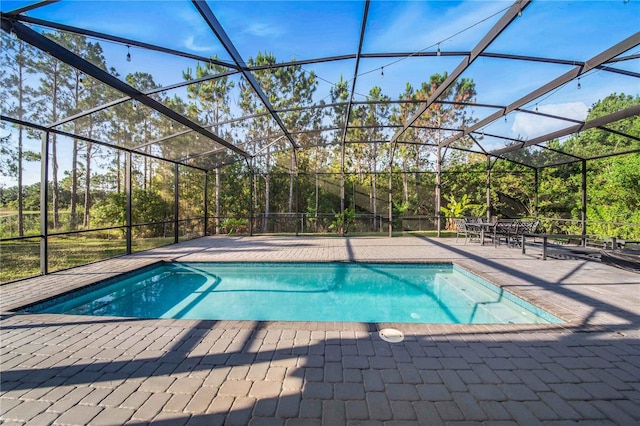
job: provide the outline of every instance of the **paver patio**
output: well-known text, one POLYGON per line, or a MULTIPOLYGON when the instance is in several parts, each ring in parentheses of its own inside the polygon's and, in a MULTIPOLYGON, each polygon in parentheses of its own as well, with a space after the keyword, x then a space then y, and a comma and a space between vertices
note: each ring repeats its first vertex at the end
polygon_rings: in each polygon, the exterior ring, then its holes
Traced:
POLYGON ((530 249, 525 256, 517 249, 418 237, 382 238, 208 237, 1 286, 1 387, 0 414, 3 424, 161 424, 370 425, 507 424, 608 424, 631 425, 640 423, 640 275, 581 259, 540 259, 540 250, 530 249), (207 261, 374 261, 413 262, 452 261, 564 319, 563 325, 457 325, 165 320, 153 320, 14 313, 16 307, 160 260, 207 261), (377 330, 391 325, 405 332, 404 342, 390 344, 379 338, 377 330))

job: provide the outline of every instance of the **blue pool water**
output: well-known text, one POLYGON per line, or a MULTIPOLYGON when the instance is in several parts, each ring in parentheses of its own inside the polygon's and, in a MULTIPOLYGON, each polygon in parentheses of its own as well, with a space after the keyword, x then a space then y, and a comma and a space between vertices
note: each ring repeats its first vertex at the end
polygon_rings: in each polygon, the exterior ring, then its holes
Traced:
POLYGON ((561 321, 546 312, 451 264, 310 263, 162 263, 157 266, 135 271, 25 309, 30 312, 129 317, 226 320, 377 322, 420 323, 552 323, 561 321))

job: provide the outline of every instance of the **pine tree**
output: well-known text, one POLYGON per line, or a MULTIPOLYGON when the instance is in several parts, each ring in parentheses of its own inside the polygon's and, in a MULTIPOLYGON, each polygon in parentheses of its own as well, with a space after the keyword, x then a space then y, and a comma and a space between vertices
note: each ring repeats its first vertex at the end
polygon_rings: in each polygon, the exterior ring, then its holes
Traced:
MULTIPOLYGON (((2 69, 0 95, 3 113, 14 117, 19 120, 26 121, 32 118, 27 113, 30 109, 33 102, 34 90, 28 83, 28 76, 35 72, 32 59, 36 53, 32 47, 18 39, 14 39, 3 32, 2 37, 3 50, 2 55, 2 69)), ((24 127, 18 124, 17 146, 15 150, 15 156, 3 155, 9 161, 5 174, 17 177, 17 194, 18 236, 24 236, 25 228, 24 224, 23 175, 23 163, 25 159, 23 144, 25 133, 24 127)), ((4 150, 9 149, 6 143, 4 150)), ((27 157, 35 158, 33 154, 27 157)))

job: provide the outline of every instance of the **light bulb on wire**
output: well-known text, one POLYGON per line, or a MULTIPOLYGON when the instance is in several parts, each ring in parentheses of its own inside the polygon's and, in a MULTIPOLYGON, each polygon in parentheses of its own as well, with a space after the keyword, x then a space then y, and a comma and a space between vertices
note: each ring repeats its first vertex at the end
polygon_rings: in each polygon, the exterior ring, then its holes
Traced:
POLYGON ((581 85, 580 78, 578 78, 577 87, 577 89, 581 89, 581 85))
POLYGON ((438 43, 436 54, 437 56, 441 56, 440 44, 438 43))
POLYGON ((384 78, 384 67, 382 67, 381 70, 381 77, 384 78))
POLYGON ((13 40, 17 40, 18 38, 17 34, 14 27, 14 26, 13 22, 11 25, 10 32, 10 36, 13 40))
POLYGON ((127 45, 127 51, 128 49, 126 57, 127 62, 131 62, 130 46, 127 45))

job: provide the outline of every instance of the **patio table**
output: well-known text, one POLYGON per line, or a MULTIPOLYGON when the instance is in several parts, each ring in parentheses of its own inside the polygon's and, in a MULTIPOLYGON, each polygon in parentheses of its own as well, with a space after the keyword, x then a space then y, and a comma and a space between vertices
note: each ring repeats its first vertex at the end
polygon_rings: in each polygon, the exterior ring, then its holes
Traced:
MULTIPOLYGON (((480 231, 480 244, 484 246, 484 241, 485 231, 489 231, 495 233, 495 223, 481 222, 467 222, 467 227, 473 230, 480 231)), ((494 237, 495 239, 495 234, 494 237)))

